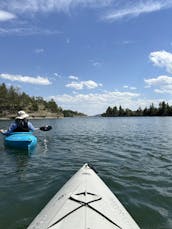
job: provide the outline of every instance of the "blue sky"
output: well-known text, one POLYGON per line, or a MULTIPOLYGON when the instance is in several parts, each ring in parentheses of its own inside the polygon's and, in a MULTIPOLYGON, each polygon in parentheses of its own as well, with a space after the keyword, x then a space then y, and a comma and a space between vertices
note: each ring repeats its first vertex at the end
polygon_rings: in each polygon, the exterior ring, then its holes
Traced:
POLYGON ((156 105, 163 100, 169 102, 172 106, 172 32, 171 28, 172 16, 172 0, 137 0, 25 0, 24 3, 19 0, 1 0, 0 11, 0 83, 5 83, 9 86, 12 85, 32 96, 40 96, 48 100, 52 98, 64 109, 70 109, 82 112, 91 115, 98 114, 104 112, 108 106, 117 106, 121 105, 125 108, 137 109, 140 105, 142 107, 149 106, 152 102, 156 105))

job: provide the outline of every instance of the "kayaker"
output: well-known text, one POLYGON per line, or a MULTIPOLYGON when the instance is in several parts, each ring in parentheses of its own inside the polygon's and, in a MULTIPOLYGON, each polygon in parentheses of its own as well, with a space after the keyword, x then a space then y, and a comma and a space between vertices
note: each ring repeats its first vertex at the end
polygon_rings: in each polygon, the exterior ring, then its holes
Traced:
POLYGON ((7 135, 13 132, 27 132, 36 130, 36 129, 28 119, 29 115, 24 111, 22 110, 17 112, 17 117, 15 118, 15 122, 11 123, 8 129, 9 130, 6 130, 0 129, 0 133, 5 134, 3 135, 7 135))

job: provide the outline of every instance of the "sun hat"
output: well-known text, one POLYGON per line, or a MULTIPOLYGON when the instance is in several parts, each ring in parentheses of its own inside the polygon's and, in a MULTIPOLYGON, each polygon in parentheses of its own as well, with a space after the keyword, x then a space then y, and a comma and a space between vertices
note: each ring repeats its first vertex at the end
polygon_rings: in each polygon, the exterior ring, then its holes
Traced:
POLYGON ((24 111, 22 110, 17 112, 17 116, 16 119, 23 119, 29 117, 29 115, 24 111))

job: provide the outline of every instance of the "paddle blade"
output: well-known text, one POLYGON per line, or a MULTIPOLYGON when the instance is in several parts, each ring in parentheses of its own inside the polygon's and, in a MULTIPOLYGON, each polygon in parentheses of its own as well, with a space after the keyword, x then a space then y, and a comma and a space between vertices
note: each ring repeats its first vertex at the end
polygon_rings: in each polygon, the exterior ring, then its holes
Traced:
POLYGON ((47 126, 49 125, 40 127, 40 130, 43 131, 48 131, 52 129, 52 126, 47 126))

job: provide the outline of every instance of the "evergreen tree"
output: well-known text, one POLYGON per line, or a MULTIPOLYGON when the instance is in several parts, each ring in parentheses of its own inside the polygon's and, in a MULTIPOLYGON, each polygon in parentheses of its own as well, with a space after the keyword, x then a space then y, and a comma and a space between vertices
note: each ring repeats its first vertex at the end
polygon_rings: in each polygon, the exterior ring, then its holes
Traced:
POLYGON ((115 105, 112 110, 112 115, 114 116, 118 116, 119 114, 119 113, 118 109, 115 105))
POLYGON ((54 112, 54 113, 58 112, 58 108, 56 102, 52 99, 48 102, 47 102, 46 106, 50 112, 54 112))
POLYGON ((142 110, 140 106, 137 110, 133 111, 127 108, 125 109, 122 108, 122 106, 119 106, 119 111, 115 105, 112 110, 112 108, 110 107, 107 108, 106 112, 102 114, 102 116, 107 117, 124 116, 159 116, 172 116, 172 106, 171 106, 167 103, 165 101, 161 101, 163 102, 159 103, 159 108, 155 107, 153 103, 149 106, 149 108, 146 107, 142 110))
MULTIPOLYGON (((57 105, 55 101, 52 99, 48 102, 44 100, 41 96, 35 97, 31 97, 25 93, 24 92, 20 93, 19 89, 12 86, 8 89, 4 83, 0 85, 0 116, 10 116, 15 114, 19 110, 24 110, 27 112, 31 113, 38 112, 38 116, 40 112, 50 112, 57 115, 58 116, 63 116, 63 109, 57 105)), ((72 111, 71 111, 67 114, 74 116, 83 116, 84 114, 72 111)))
POLYGON ((113 115, 113 109, 109 106, 106 111, 106 114, 108 117, 112 117, 113 115))
POLYGON ((142 116, 143 114, 143 112, 140 106, 134 113, 133 111, 133 115, 138 116, 142 116))
POLYGON ((168 108, 167 110, 167 105, 164 100, 163 102, 159 103, 159 112, 158 112, 160 116, 166 116, 167 114, 168 108))
POLYGON ((124 116, 125 113, 124 110, 120 104, 119 109, 119 116, 124 116))

